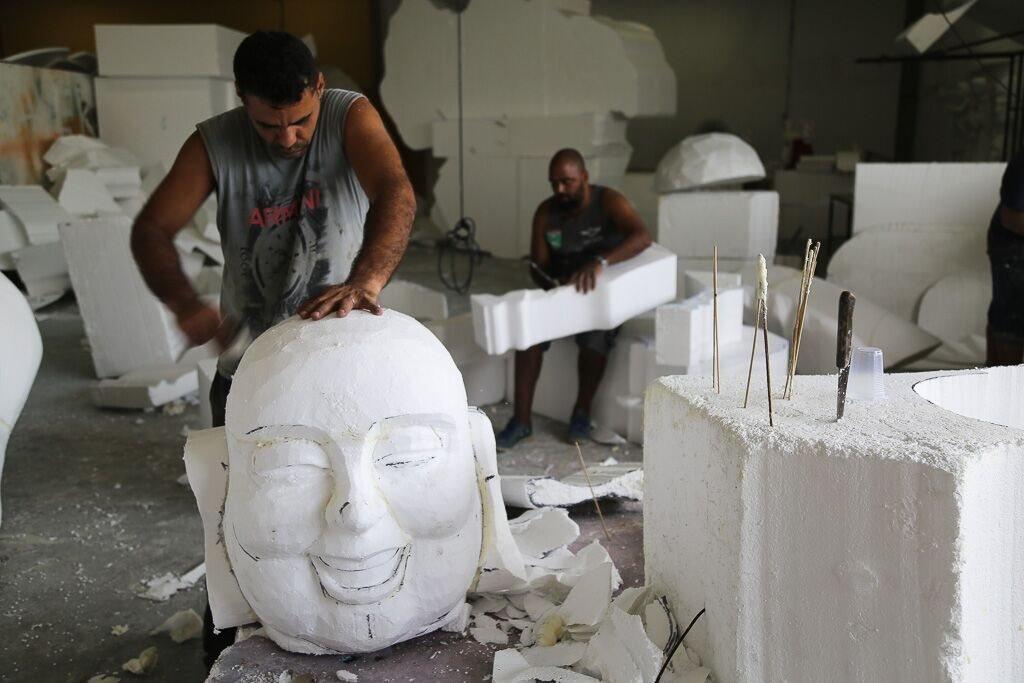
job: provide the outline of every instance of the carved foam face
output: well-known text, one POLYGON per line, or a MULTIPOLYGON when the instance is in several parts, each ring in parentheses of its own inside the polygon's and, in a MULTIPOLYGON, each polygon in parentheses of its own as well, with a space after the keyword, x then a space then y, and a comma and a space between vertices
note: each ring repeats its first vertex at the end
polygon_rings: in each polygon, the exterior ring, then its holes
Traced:
POLYGON ((224 543, 239 587, 270 636, 287 650, 358 652, 375 650, 437 628, 461 605, 477 571, 482 542, 481 496, 478 488, 463 383, 449 353, 429 331, 411 318, 388 310, 382 317, 356 311, 347 317, 308 322, 292 319, 264 333, 247 351, 235 375, 227 406, 226 431, 230 467, 223 525, 224 543))

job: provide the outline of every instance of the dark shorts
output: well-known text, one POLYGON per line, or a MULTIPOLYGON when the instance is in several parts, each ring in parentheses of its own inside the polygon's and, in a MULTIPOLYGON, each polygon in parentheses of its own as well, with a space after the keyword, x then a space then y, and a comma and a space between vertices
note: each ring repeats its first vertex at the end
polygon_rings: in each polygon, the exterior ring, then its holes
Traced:
POLYGON ((992 279, 992 299, 988 312, 988 322, 991 334, 998 339, 1014 342, 1024 341, 1024 249, 1006 245, 996 245, 990 240, 989 256, 992 279))
MULTIPOLYGON (((620 328, 615 328, 611 330, 594 330, 580 333, 574 336, 575 343, 581 349, 587 349, 604 355, 608 355, 615 345, 617 336, 620 328)), ((546 352, 550 347, 552 342, 548 341, 540 344, 541 350, 546 352)))

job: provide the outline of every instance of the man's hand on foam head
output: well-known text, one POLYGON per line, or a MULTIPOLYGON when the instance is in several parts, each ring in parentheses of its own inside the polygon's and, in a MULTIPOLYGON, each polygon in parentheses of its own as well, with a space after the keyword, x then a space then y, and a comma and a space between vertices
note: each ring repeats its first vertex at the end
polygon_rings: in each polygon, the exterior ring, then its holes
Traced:
POLYGON ((367 311, 380 316, 384 309, 379 305, 378 300, 379 291, 368 286, 353 282, 328 287, 323 292, 304 303, 297 312, 301 318, 318 320, 334 312, 339 317, 344 317, 353 310, 358 309, 367 311))

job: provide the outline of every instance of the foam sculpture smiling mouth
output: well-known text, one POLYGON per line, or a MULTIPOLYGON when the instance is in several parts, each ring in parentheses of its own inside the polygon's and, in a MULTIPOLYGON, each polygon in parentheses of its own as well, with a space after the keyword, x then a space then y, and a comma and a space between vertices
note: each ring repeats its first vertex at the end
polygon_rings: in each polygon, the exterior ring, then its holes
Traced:
POLYGON ((420 322, 389 310, 382 317, 363 313, 313 322, 291 319, 267 331, 250 346, 237 369, 227 404, 225 428, 194 433, 186 447, 186 465, 205 525, 209 600, 218 629, 259 620, 270 638, 285 649, 313 654, 374 651, 445 626, 465 614, 465 594, 525 578, 522 559, 512 539, 501 498, 491 426, 485 415, 468 407, 461 377, 446 348, 420 322))

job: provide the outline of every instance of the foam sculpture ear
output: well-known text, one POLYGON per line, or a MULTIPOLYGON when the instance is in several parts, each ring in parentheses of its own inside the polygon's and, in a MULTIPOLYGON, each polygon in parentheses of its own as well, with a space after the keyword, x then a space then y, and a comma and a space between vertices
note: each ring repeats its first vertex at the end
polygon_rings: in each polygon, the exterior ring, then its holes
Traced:
POLYGON ((233 574, 223 541, 222 524, 228 480, 228 453, 224 427, 189 432, 185 446, 184 459, 189 484, 194 494, 203 524, 207 594, 215 627, 223 629, 256 622, 257 618, 241 591, 233 574))
POLYGON ((469 408, 469 420, 483 513, 483 530, 480 559, 476 577, 471 587, 472 592, 497 592, 510 589, 526 580, 526 572, 523 558, 512 536, 502 495, 500 478, 498 474, 495 441, 492 425, 486 415, 477 408, 469 408))

